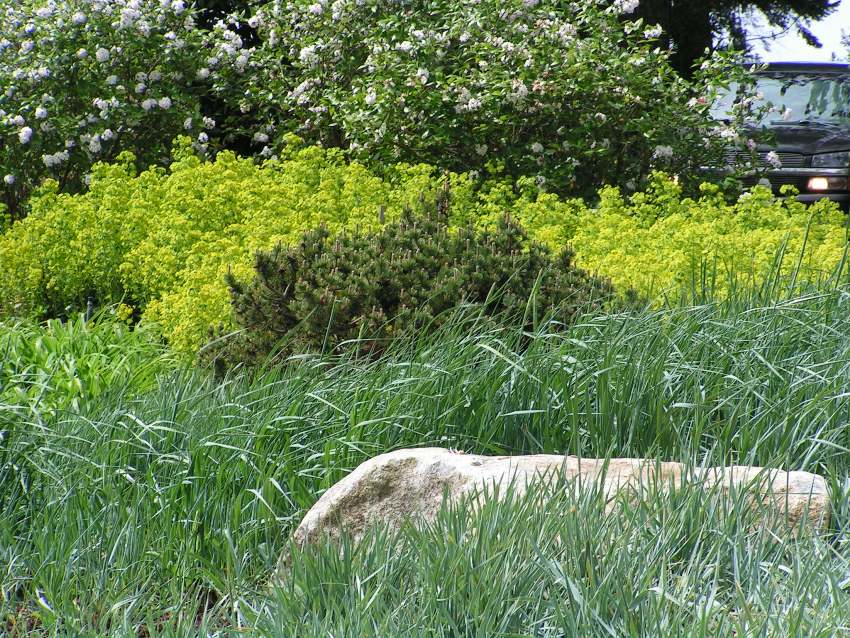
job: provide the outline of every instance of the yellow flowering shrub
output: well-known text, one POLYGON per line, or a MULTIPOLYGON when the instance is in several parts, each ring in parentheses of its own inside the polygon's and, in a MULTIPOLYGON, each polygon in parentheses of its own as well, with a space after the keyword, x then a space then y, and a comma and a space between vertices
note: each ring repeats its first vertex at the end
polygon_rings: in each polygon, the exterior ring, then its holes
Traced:
POLYGON ((845 216, 826 201, 807 208, 792 200, 778 200, 759 187, 736 203, 725 203, 716 187, 704 184, 700 199, 683 198, 677 183, 662 175, 655 175, 646 191, 624 198, 616 188, 602 189, 598 206, 592 209, 582 201, 539 192, 532 180, 476 182, 464 174, 441 173, 429 165, 398 165, 385 168, 380 176, 357 162, 347 163, 338 150, 291 145, 281 159, 261 164, 225 151, 209 162, 196 157, 186 139, 176 141, 172 166, 137 172, 132 155, 122 154, 116 163, 95 165, 88 192, 76 195, 60 194, 54 182, 46 182, 30 201, 32 213, 0 234, 0 316, 53 317, 86 307, 88 299, 97 304, 122 303, 122 316, 156 324, 175 349, 192 354, 207 340, 210 328, 230 328, 233 324, 225 273, 232 272, 239 280, 251 279, 254 253, 297 241, 303 232, 325 224, 332 232, 344 229, 368 230, 398 217, 404 206, 450 184, 452 226, 472 221, 480 228, 492 228, 507 213, 521 224, 532 239, 557 249, 571 242, 580 268, 609 277, 618 289, 632 288, 658 301, 700 281, 706 269, 715 280, 711 289, 722 294, 730 286, 754 283, 772 268, 778 249, 785 247, 784 272, 791 271, 801 254, 803 275, 809 277, 833 270, 841 261, 845 246, 845 216))
MULTIPOLYGON (((193 351, 206 340, 210 326, 227 328, 231 324, 229 294, 224 282, 225 273, 231 272, 239 279, 251 279, 254 253, 295 242, 305 230, 324 225, 334 232, 347 228, 367 230, 378 225, 382 216, 386 220, 397 218, 405 204, 413 203, 422 193, 439 188, 443 178, 430 166, 398 166, 381 180, 358 163, 345 164, 339 151, 310 147, 299 152, 290 159, 259 168, 250 160, 224 154, 214 164, 225 164, 228 171, 250 171, 250 175, 240 176, 238 182, 250 185, 241 196, 238 207, 226 202, 234 190, 234 181, 220 175, 208 175, 211 164, 190 170, 185 178, 201 178, 214 205, 233 209, 239 217, 205 230, 174 211, 171 216, 192 229, 191 238, 177 237, 168 229, 158 229, 133 250, 122 268, 139 273, 127 278, 127 286, 146 277, 156 279, 143 285, 148 294, 145 318, 163 326, 171 344, 179 350, 193 351), (162 255, 169 260, 164 266, 160 260, 162 255)), ((468 199, 472 186, 469 180, 453 174, 449 179, 458 197, 468 199)), ((184 179, 178 168, 176 180, 184 179)))
POLYGON ((67 308, 84 308, 88 298, 99 300, 119 300, 124 293, 118 267, 131 248, 144 236, 151 220, 148 216, 151 200, 149 190, 158 177, 152 170, 136 178, 131 155, 125 154, 114 165, 100 164, 94 168, 91 192, 84 197, 59 193, 55 182, 48 179, 31 200, 31 214, 24 220, 14 223, 0 238, 0 308, 4 315, 33 316, 57 316, 65 313, 67 308))
POLYGON ((476 200, 472 203, 458 206, 457 196, 453 194, 453 217, 456 223, 470 221, 480 228, 494 230, 498 222, 507 212, 521 224, 532 240, 546 244, 556 250, 570 242, 578 224, 579 219, 588 209, 583 200, 578 198, 562 199, 554 193, 541 192, 522 178, 517 184, 507 180, 486 182, 476 194, 476 200))
POLYGON ((99 304, 123 302, 125 311, 157 324, 175 349, 192 353, 206 340, 210 327, 231 326, 229 295, 223 277, 229 270, 240 278, 250 278, 254 252, 295 241, 304 231, 323 224, 334 232, 345 228, 368 229, 398 216, 404 207, 449 182, 456 221, 478 219, 483 227, 494 223, 509 207, 520 221, 540 217, 541 234, 561 243, 565 236, 556 220, 560 210, 570 208, 552 196, 531 194, 518 199, 502 186, 480 191, 466 175, 443 174, 428 165, 399 165, 387 168, 380 177, 358 163, 345 162, 339 150, 292 146, 284 158, 260 164, 225 151, 209 162, 196 157, 185 139, 177 141, 170 169, 153 168, 138 174, 128 153, 116 163, 96 165, 88 192, 77 195, 59 194, 54 184, 48 183, 31 200, 32 213, 0 235, 0 267, 6 276, 0 281, 0 314, 49 318, 85 307, 88 298, 99 304))
POLYGON ((658 302, 668 296, 677 298, 683 290, 702 290, 704 286, 721 297, 733 287, 756 285, 775 270, 778 255, 785 254, 779 267, 784 275, 799 267, 799 277, 813 281, 831 274, 841 262, 846 246, 846 215, 825 199, 808 207, 791 198, 774 198, 767 187, 757 187, 732 204, 726 203, 715 185, 703 184, 700 199, 682 198, 679 186, 667 176, 656 174, 647 190, 625 199, 616 188, 603 188, 598 208, 581 212, 572 241, 577 253, 577 264, 593 272, 605 273, 619 289, 632 288, 658 302))

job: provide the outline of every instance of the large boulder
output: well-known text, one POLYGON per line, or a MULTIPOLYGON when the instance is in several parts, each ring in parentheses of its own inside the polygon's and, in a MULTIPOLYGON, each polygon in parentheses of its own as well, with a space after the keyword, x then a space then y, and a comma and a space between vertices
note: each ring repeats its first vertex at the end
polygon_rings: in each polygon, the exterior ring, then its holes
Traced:
MULTIPOLYGON (((446 498, 453 502, 468 494, 481 494, 484 488, 512 484, 514 494, 522 494, 531 482, 561 480, 577 489, 593 486, 610 498, 624 490, 630 490, 636 498, 643 489, 669 489, 689 484, 726 489, 739 487, 753 491, 752 503, 764 505, 761 511, 771 511, 795 531, 804 527, 818 532, 828 526, 830 513, 827 486, 822 476, 800 471, 786 471, 748 466, 692 468, 679 463, 627 458, 602 460, 557 455, 487 456, 470 455, 439 448, 401 449, 380 455, 361 464, 353 472, 330 488, 307 513, 293 535, 296 546, 303 546, 324 537, 338 539, 343 532, 358 540, 372 526, 379 524, 393 529, 409 517, 432 521, 446 498)), ((287 561, 285 556, 280 564, 283 569, 287 561)))

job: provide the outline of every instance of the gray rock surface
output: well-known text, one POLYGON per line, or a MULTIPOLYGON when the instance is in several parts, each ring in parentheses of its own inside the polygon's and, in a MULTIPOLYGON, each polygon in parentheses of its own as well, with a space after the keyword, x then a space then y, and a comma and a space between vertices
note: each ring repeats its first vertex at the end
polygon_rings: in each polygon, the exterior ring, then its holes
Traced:
MULTIPOLYGON (((731 486, 746 486, 763 505, 770 505, 793 529, 802 521, 815 532, 828 527, 830 513, 827 486, 822 476, 800 471, 789 472, 758 467, 740 466, 690 469, 679 463, 625 458, 606 461, 558 455, 488 456, 469 455, 440 448, 401 449, 375 457, 361 464, 353 472, 326 491, 305 516, 293 535, 296 546, 303 546, 326 536, 337 540, 344 531, 357 540, 370 527, 379 524, 393 529, 409 517, 432 521, 446 497, 454 502, 465 494, 480 493, 482 488, 513 483, 514 493, 521 493, 534 481, 552 481, 561 475, 579 489, 583 486, 598 486, 611 498, 621 490, 631 490, 636 497, 641 490, 655 486, 663 490, 693 482, 726 490, 731 486)), ((287 561, 286 555, 280 563, 283 569, 287 561)))

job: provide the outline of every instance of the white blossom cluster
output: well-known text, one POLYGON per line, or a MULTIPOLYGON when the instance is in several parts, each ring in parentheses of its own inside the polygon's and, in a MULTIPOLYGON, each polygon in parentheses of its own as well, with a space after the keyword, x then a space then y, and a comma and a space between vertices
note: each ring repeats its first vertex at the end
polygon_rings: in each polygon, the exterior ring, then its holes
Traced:
POLYGON ((777 169, 782 168, 782 162, 777 152, 775 151, 771 151, 766 154, 765 160, 772 168, 777 169))
POLYGON ((666 145, 659 145, 655 147, 653 154, 653 158, 663 160, 672 158, 674 154, 674 150, 672 146, 666 145))
MULTIPOLYGON (((244 73, 249 65, 254 48, 246 48, 242 39, 236 31, 230 28, 231 24, 220 19, 214 26, 215 40, 217 44, 214 49, 214 54, 207 59, 208 67, 199 70, 198 78, 203 79, 209 78, 210 69, 224 65, 231 65, 238 74, 244 73)), ((262 24, 262 19, 259 15, 248 19, 249 23, 258 27, 262 24)))
MULTIPOLYGON (((523 174, 540 176, 542 184, 568 183, 585 164, 600 167, 600 173, 620 163, 622 128, 629 127, 629 138, 640 141, 628 149, 628 164, 645 167, 661 160, 672 169, 683 156, 683 144, 712 146, 726 134, 712 128, 705 102, 686 106, 695 92, 674 77, 668 62, 670 52, 657 44, 662 29, 633 18, 640 0, 602 0, 566 3, 555 0, 432 0, 426 5, 395 0, 271 0, 247 20, 259 33, 261 44, 251 54, 241 108, 268 122, 283 123, 308 141, 336 140, 346 146, 353 156, 374 161, 422 161, 441 165, 446 159, 446 149, 474 169, 497 159, 523 174)), ((641 180, 641 174, 611 175, 614 180, 641 180)), ((265 131, 251 137, 266 152, 265 131)))
POLYGON ((459 114, 473 112, 479 110, 482 105, 481 97, 473 95, 467 87, 461 87, 457 95, 454 107, 455 112, 459 114))
POLYGON ((655 25, 644 30, 644 36, 649 39, 656 39, 660 37, 663 33, 662 29, 659 25, 655 25))
POLYGON ((76 178, 88 173, 93 160, 110 158, 133 139, 135 153, 159 158, 170 147, 172 138, 182 131, 202 128, 198 98, 217 79, 207 59, 211 52, 219 57, 218 69, 246 70, 250 57, 237 33, 225 27, 207 33, 196 28, 194 10, 186 0, 36 0, 32 3, 5 3, 0 12, 0 170, 5 187, 19 189, 22 196, 40 174, 76 178))
POLYGON ((622 14, 630 14, 634 13, 637 9, 639 5, 639 0, 615 0, 613 7, 616 12, 622 14))
POLYGON ((42 160, 45 166, 49 168, 56 166, 68 161, 70 157, 70 154, 68 150, 63 150, 53 154, 46 154, 42 155, 42 160))

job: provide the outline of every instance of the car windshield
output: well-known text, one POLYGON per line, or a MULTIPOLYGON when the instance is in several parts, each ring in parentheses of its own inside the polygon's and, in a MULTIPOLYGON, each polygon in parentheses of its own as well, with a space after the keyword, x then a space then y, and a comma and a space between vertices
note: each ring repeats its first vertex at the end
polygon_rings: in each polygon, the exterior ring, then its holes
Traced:
MULTIPOLYGON (((754 92, 757 96, 754 105, 756 109, 765 105, 773 106, 774 110, 765 114, 757 123, 766 125, 792 123, 850 124, 850 76, 824 75, 801 73, 790 74, 784 73, 767 74, 757 76, 754 92)), ((712 113, 716 119, 726 119, 736 96, 740 89, 738 83, 732 83, 728 89, 713 106, 712 113)))

